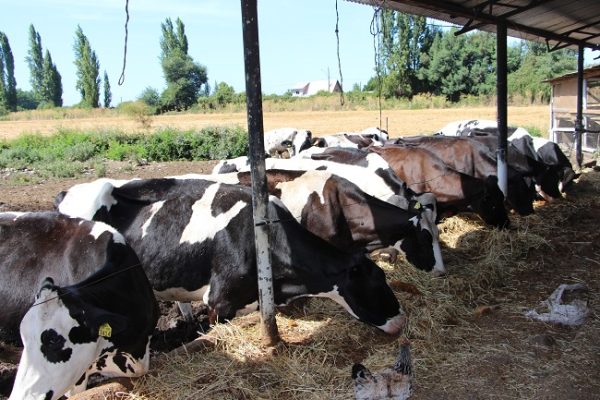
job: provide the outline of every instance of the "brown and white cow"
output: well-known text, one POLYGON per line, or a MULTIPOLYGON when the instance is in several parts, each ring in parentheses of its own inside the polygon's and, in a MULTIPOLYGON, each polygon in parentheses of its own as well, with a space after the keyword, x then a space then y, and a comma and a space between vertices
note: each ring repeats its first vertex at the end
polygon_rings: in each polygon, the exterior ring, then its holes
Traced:
MULTIPOLYGON (((451 168, 462 173, 481 179, 497 174, 497 161, 494 153, 484 144, 467 137, 423 136, 416 136, 396 139, 397 145, 413 147, 417 146, 432 153, 451 168)), ((521 215, 528 215, 534 212, 533 207, 533 201, 535 197, 535 188, 529 185, 520 173, 509 165, 507 169, 508 177, 508 191, 506 198, 509 206, 521 215)))
POLYGON ((408 147, 393 145, 387 145, 383 147, 372 147, 369 151, 379 154, 389 165, 400 179, 404 181, 409 188, 418 193, 423 192, 433 193, 437 199, 438 215, 442 217, 460 212, 471 211, 476 213, 488 224, 501 228, 509 226, 509 220, 504 204, 504 194, 499 190, 496 176, 490 176, 485 179, 479 179, 452 169, 432 153, 418 147, 408 147))
MULTIPOLYGON (((319 170, 300 171, 271 169, 266 171, 268 188, 269 193, 279 198, 300 223, 310 231, 341 249, 364 250, 370 251, 394 245, 406 254, 407 260, 418 268, 428 271, 433 271, 433 275, 443 275, 445 271, 440 248, 437 227, 429 220, 430 210, 416 200, 411 200, 408 209, 404 209, 364 193, 359 187, 346 179, 327 171, 319 170)), ((187 175, 172 177, 180 180, 182 185, 193 185, 193 179, 207 179, 232 184, 251 185, 251 177, 249 172, 214 175, 187 175)))

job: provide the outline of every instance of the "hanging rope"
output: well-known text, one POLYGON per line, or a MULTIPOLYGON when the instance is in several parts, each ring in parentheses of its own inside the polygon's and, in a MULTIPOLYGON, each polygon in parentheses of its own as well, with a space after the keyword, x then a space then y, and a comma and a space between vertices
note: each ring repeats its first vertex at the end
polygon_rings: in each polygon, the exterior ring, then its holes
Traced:
POLYGON ((340 105, 342 106, 345 104, 343 79, 341 63, 340 52, 339 29, 339 19, 338 4, 338 0, 336 0, 335 4, 336 14, 336 25, 335 29, 337 44, 337 52, 338 68, 339 72, 341 89, 340 94, 340 105))
MULTIPOLYGON (((386 0, 384 0, 379 7, 374 7, 374 14, 371 23, 370 32, 373 36, 374 60, 377 77, 378 87, 378 96, 379 118, 379 127, 381 130, 382 124, 382 87, 381 64, 381 52, 378 39, 382 32, 380 18, 383 22, 383 6, 386 0)), ((385 23, 384 25, 383 29, 385 29, 385 23)))
POLYGON ((126 61, 127 53, 128 31, 129 14, 128 7, 129 0, 126 0, 125 10, 126 14, 125 30, 124 45, 123 65, 122 70, 120 78, 119 76, 118 85, 120 86, 124 83, 125 75, 126 61))

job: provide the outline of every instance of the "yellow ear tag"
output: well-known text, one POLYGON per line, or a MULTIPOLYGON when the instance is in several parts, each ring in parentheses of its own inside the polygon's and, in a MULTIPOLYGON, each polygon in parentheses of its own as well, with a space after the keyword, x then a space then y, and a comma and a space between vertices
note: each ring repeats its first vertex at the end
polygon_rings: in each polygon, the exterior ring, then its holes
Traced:
POLYGON ((103 323, 99 328, 98 336, 109 338, 112 334, 112 329, 110 325, 107 323, 103 323))
POLYGON ((418 210, 419 208, 420 210, 421 206, 420 202, 416 202, 414 206, 414 208, 418 210))

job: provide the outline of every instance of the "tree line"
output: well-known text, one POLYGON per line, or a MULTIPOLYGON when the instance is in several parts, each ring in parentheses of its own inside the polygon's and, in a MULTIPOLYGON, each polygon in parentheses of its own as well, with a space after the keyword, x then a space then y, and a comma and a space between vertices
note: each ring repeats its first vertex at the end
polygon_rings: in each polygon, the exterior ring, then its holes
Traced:
MULTIPOLYGON (((458 101, 465 96, 487 96, 495 94, 496 50, 495 35, 483 31, 455 36, 456 29, 445 30, 428 23, 425 18, 383 9, 376 18, 376 63, 374 75, 364 87, 356 85, 353 90, 374 93, 386 98, 399 97, 409 98, 422 93, 444 96, 450 101, 458 101)), ((161 92, 151 87, 145 89, 137 98, 160 113, 174 110, 181 111, 196 105, 202 108, 216 108, 240 99, 243 94, 236 94, 233 88, 224 82, 214 84, 212 92, 208 82, 207 68, 195 61, 188 53, 188 41, 183 23, 179 17, 174 22, 168 17, 161 25, 160 49, 161 53, 159 58, 166 82, 166 88, 161 92)), ((44 52, 40 35, 31 24, 29 30, 29 49, 26 59, 30 72, 31 92, 18 89, 14 74, 14 60, 7 36, 0 31, 0 114, 19 109, 62 107, 62 79, 47 48, 44 52)), ((547 102, 550 97, 550 87, 542 81, 576 69, 576 52, 566 49, 548 52, 543 44, 525 41, 508 47, 508 82, 509 96, 519 95, 532 102, 547 102)), ((111 107, 112 95, 107 72, 100 79, 100 62, 82 28, 78 25, 73 46, 77 78, 76 87, 82 97, 78 107, 96 108, 102 106, 111 107)))
MULTIPOLYGON (((374 91, 386 98, 395 97, 409 97, 421 93, 430 93, 436 95, 444 95, 449 101, 457 101, 463 96, 485 96, 494 94, 496 90, 496 38, 494 34, 478 31, 468 34, 456 35, 457 29, 453 28, 445 31, 434 25, 428 24, 426 18, 383 9, 376 20, 377 48, 376 75, 366 85, 367 90, 374 91)), ((550 98, 550 86, 542 81, 576 69, 577 58, 575 51, 566 49, 548 52, 544 44, 530 41, 523 41, 508 47, 507 56, 508 85, 509 95, 519 95, 531 101, 547 102, 550 98)))

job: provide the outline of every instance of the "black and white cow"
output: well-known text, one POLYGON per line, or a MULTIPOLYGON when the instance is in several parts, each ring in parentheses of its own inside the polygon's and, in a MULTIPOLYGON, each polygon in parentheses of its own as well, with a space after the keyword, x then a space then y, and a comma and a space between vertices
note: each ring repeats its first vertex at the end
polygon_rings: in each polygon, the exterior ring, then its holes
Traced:
MULTIPOLYGON (((301 224, 310 231, 341 249, 366 250, 370 251, 396 245, 397 249, 403 251, 409 261, 418 268, 428 271, 433 271, 433 275, 443 275, 445 271, 440 248, 437 228, 429 218, 430 210, 416 200, 410 200, 410 208, 406 210, 364 193, 359 187, 346 179, 327 171, 318 170, 298 171, 272 169, 266 171, 269 193, 278 197, 301 224)), ((198 175, 192 174, 175 177, 184 185, 194 185, 193 179, 217 180, 223 183, 251 186, 251 177, 249 172, 214 175, 198 175)))
POLYGON ((106 224, 67 217, 56 213, 0 213, 0 265, 2 277, 2 326, 11 328, 14 323, 20 323, 20 333, 24 348, 10 399, 57 399, 67 392, 72 394, 85 389, 89 375, 99 373, 105 376, 139 376, 147 372, 149 367, 149 340, 158 319, 158 307, 151 287, 135 253, 125 242, 124 237, 106 224))
MULTIPOLYGON (((452 136, 474 136, 495 134, 497 137, 497 129, 498 131, 497 121, 492 120, 473 119, 469 120, 462 120, 449 123, 442 128, 436 133, 437 135, 452 136)), ((518 130, 522 130, 522 128, 512 127, 507 127, 509 136, 518 130)))
POLYGON ((559 181, 559 188, 560 192, 564 192, 573 181, 578 178, 580 174, 577 174, 573 169, 572 165, 567 156, 563 153, 558 144, 543 138, 531 136, 526 130, 522 129, 514 132, 508 139, 513 146, 526 155, 532 157, 557 171, 559 181))
POLYGON ((264 133, 264 145, 266 154, 276 158, 288 158, 297 154, 301 151, 311 146, 312 134, 310 130, 294 128, 279 128, 268 131, 264 133))
POLYGON ((370 146, 383 146, 389 137, 387 132, 376 127, 368 128, 361 131, 353 132, 343 132, 335 134, 322 136, 314 139, 313 144, 317 147, 346 147, 360 149, 370 146))
MULTIPOLYGON (((59 212, 104 221, 122 232, 139 256, 158 297, 167 300, 183 301, 204 300, 209 307, 211 320, 234 318, 237 312, 257 302, 257 288, 251 189, 243 186, 222 184, 204 180, 195 180, 193 185, 179 185, 176 179, 160 179, 150 185, 143 181, 134 181, 113 188, 106 180, 76 186, 58 196, 57 201, 59 212)), ((351 315, 390 334, 398 333, 405 325, 405 317, 396 298, 386 282, 384 272, 362 253, 345 253, 303 228, 276 197, 271 196, 268 209, 269 219, 278 222, 271 225, 270 233, 275 304, 285 304, 302 296, 317 296, 330 298, 342 305, 351 315)))

